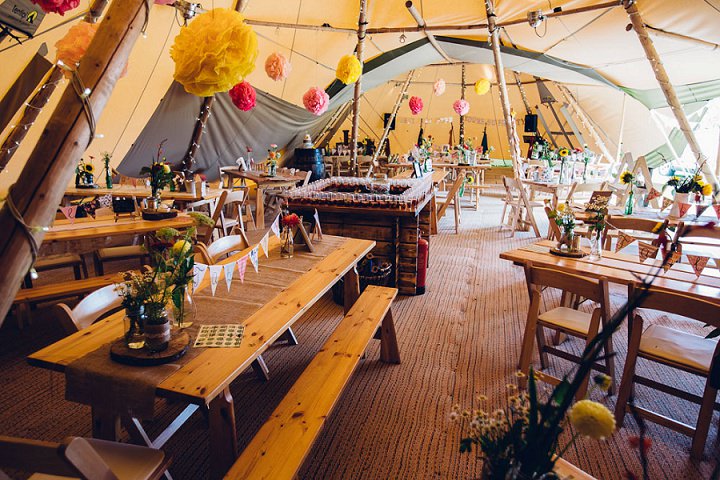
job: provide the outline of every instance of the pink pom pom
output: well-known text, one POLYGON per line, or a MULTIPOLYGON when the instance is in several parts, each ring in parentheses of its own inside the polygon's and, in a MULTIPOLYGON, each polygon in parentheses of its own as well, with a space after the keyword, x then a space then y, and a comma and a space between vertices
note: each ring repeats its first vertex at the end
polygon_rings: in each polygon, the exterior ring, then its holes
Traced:
POLYGON ((173 4, 175 0, 154 0, 154 3, 160 5, 171 5, 173 4))
POLYGON ((423 102, 421 98, 416 96, 414 96, 409 99, 409 107, 413 115, 416 115, 420 113, 423 109, 423 102))
POLYGON ((275 81, 284 80, 288 76, 292 69, 291 65, 285 56, 279 53, 273 53, 268 56, 265 62, 265 70, 268 77, 275 81))
POLYGON ((242 81, 233 87, 229 92, 230 97, 234 105, 242 111, 248 111, 252 109, 256 106, 256 91, 248 82, 242 81))
POLYGON ((454 111, 458 114, 462 116, 466 115, 469 112, 470 108, 470 103, 463 99, 459 99, 454 102, 453 107, 454 111))
POLYGON ((39 5, 42 10, 46 13, 57 13, 63 15, 68 11, 78 7, 80 2, 77 0, 32 0, 35 4, 39 5))
POLYGON ((446 88, 446 82, 441 78, 436 81, 433 87, 433 91, 434 95, 439 96, 443 94, 445 92, 446 88))
POLYGON ((329 104, 329 96, 324 89, 317 87, 311 87, 303 96, 303 103, 306 109, 311 113, 317 116, 321 115, 327 111, 329 104))

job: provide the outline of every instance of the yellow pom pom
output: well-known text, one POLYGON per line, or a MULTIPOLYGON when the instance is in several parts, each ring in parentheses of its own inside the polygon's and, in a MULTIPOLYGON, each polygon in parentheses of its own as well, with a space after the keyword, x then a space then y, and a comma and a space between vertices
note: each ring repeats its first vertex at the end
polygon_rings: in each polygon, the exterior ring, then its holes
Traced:
POLYGON ((589 400, 581 400, 575 404, 569 414, 570 421, 574 428, 582 435, 590 437, 598 440, 607 438, 615 431, 615 420, 613 414, 602 404, 589 400))
POLYGON ((257 37, 251 27, 244 22, 244 16, 233 10, 219 8, 200 15, 187 26, 182 28, 175 40, 170 52, 175 64, 174 79, 183 85, 188 93, 204 97, 229 90, 254 70, 258 51, 257 37))
POLYGON ((362 73, 362 65, 356 56, 352 55, 345 55, 339 60, 336 72, 336 77, 342 82, 347 85, 356 82, 362 73))
POLYGON ((489 80, 484 78, 477 81, 474 86, 475 91, 477 95, 483 95, 487 93, 490 89, 491 84, 489 80))

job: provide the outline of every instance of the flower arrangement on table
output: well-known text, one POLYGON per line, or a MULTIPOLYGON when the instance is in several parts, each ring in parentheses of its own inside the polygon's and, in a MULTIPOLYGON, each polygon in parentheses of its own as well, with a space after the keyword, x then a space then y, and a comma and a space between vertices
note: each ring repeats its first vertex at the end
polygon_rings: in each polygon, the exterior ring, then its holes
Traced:
POLYGON ((94 179, 94 167, 91 162, 94 157, 90 156, 90 160, 87 162, 83 159, 81 159, 76 167, 75 172, 75 183, 76 187, 81 188, 95 188, 94 179))
POLYGON ((492 146, 489 146, 487 150, 483 150, 483 149, 482 145, 480 148, 481 152, 480 158, 483 160, 490 160, 490 155, 495 149, 495 147, 491 145, 492 146))
POLYGON ((293 256, 294 252, 294 237, 295 229, 301 224, 302 220, 297 214, 285 212, 282 216, 280 221, 282 229, 280 237, 281 245, 281 258, 289 258, 293 256))
POLYGON ((267 167, 267 175, 271 177, 275 176, 277 172, 277 164, 281 157, 281 154, 278 150, 278 145, 275 144, 271 144, 268 150, 267 167))
POLYGON ((142 167, 140 171, 140 175, 148 175, 151 189, 151 196, 158 204, 159 202, 161 191, 166 187, 173 183, 174 176, 168 163, 166 163, 166 158, 163 154, 163 141, 159 146, 156 156, 152 161, 150 165, 142 167))
POLYGON ((104 169, 103 170, 105 174, 106 188, 111 189, 113 186, 112 172, 112 168, 110 167, 110 163, 112 156, 109 152, 102 152, 102 158, 104 169))
POLYGON ((602 255, 601 237, 606 225, 606 219, 608 212, 608 197, 598 197, 598 198, 585 204, 585 211, 590 214, 585 222, 588 226, 588 231, 590 236, 591 244, 590 260, 598 260, 602 255))
POLYGON ((667 187, 671 187, 675 193, 688 194, 693 193, 705 196, 710 196, 713 192, 712 186, 704 180, 704 177, 697 171, 692 175, 686 176, 684 177, 674 176, 664 185, 663 189, 667 187))
POLYGON ((575 240, 575 234, 574 230, 576 225, 575 216, 569 204, 567 203, 560 203, 555 209, 551 210, 548 214, 549 219, 555 222, 562 230, 560 239, 558 240, 557 249, 560 250, 566 249, 566 251, 571 252, 577 251, 577 246, 575 240))
POLYGON ((621 184, 630 186, 629 187, 628 199, 627 197, 624 213, 626 215, 632 215, 635 201, 634 196, 634 187, 642 188, 645 185, 640 182, 635 174, 627 170, 625 170, 620 174, 619 179, 621 184))
POLYGON ((473 154, 476 154, 472 139, 465 139, 463 142, 453 147, 455 151, 458 155, 458 163, 464 163, 469 164, 471 163, 473 154))
POLYGON ((586 182, 587 176, 588 164, 595 159, 595 153, 589 149, 587 145, 584 145, 583 149, 578 151, 578 155, 584 164, 583 174, 582 179, 583 177, 583 182, 586 182))

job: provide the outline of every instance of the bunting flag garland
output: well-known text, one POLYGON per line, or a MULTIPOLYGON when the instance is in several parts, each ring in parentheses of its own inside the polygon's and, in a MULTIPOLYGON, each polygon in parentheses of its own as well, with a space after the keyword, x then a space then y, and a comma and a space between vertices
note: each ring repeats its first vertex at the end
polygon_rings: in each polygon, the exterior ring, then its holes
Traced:
POLYGON ((269 258, 269 248, 268 246, 269 236, 267 232, 260 242, 260 247, 261 245, 264 255, 265 253, 266 258, 269 258))
POLYGON ((656 258, 659 248, 658 246, 655 246, 645 242, 640 241, 638 242, 639 252, 639 258, 641 263, 644 263, 646 259, 651 258, 653 259, 656 258))
POLYGON ((661 196, 661 192, 660 192, 652 186, 646 197, 648 202, 660 197, 661 196))
POLYGON ((696 204, 696 218, 700 217, 709 207, 711 205, 696 204))
POLYGON ((228 292, 230 292, 233 275, 235 269, 236 263, 229 263, 223 265, 224 273, 224 275, 228 292))
POLYGON ((209 265, 210 276, 210 280, 211 292, 214 297, 216 290, 216 288, 219 282, 220 273, 223 269, 223 265, 209 265))
POLYGON ((681 253, 676 251, 672 251, 667 257, 662 267, 664 272, 667 272, 674 264, 679 262, 681 258, 681 253))
POLYGON ((259 256, 259 249, 257 244, 250 252, 249 255, 250 262, 252 263, 254 270, 255 268, 256 273, 258 272, 259 256))
POLYGON ((679 218, 683 218, 688 212, 692 204, 679 202, 679 218))
POLYGON ((665 197, 663 197, 663 200, 662 205, 660 210, 662 211, 664 210, 673 204, 673 200, 665 197))
POLYGON ((623 232, 624 231, 618 231, 618 235, 617 242, 615 248, 615 253, 616 253, 633 243, 636 239, 636 238, 623 232))
POLYGON ((201 263, 194 263, 193 280, 193 292, 195 292, 199 286, 204 277, 208 267, 209 266, 201 263))
POLYGON ((71 224, 74 224, 77 212, 77 205, 71 205, 73 206, 60 207, 61 211, 71 224))
POLYGON ((237 265, 239 276, 241 283, 244 283, 245 274, 247 265, 248 255, 246 255, 237 261, 237 265))
POLYGON ((712 205, 718 218, 719 220, 720 218, 720 204, 717 203, 712 205))
POLYGON ((688 260, 694 271, 697 277, 700 277, 704 269, 709 261, 709 257, 698 256, 692 255, 686 255, 688 260))
POLYGON ((313 236, 312 240, 316 239, 321 240, 322 238, 322 232, 319 215, 319 214, 316 208, 314 214, 315 225, 313 231, 313 236))
POLYGON ((279 215, 278 215, 273 222, 271 226, 271 231, 275 234, 278 239, 280 239, 280 234, 279 219, 279 215))

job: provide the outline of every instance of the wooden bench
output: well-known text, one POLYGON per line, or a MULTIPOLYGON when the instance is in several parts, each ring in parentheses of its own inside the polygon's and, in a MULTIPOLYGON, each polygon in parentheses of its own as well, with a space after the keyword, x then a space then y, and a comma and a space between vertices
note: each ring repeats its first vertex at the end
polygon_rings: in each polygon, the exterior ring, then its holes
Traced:
POLYGON ((353 372, 370 340, 380 334, 381 345, 380 360, 390 363, 400 363, 399 352, 390 307, 398 291, 394 288, 368 286, 349 311, 330 337, 228 472, 224 479, 269 479, 278 480, 294 478, 353 372))

